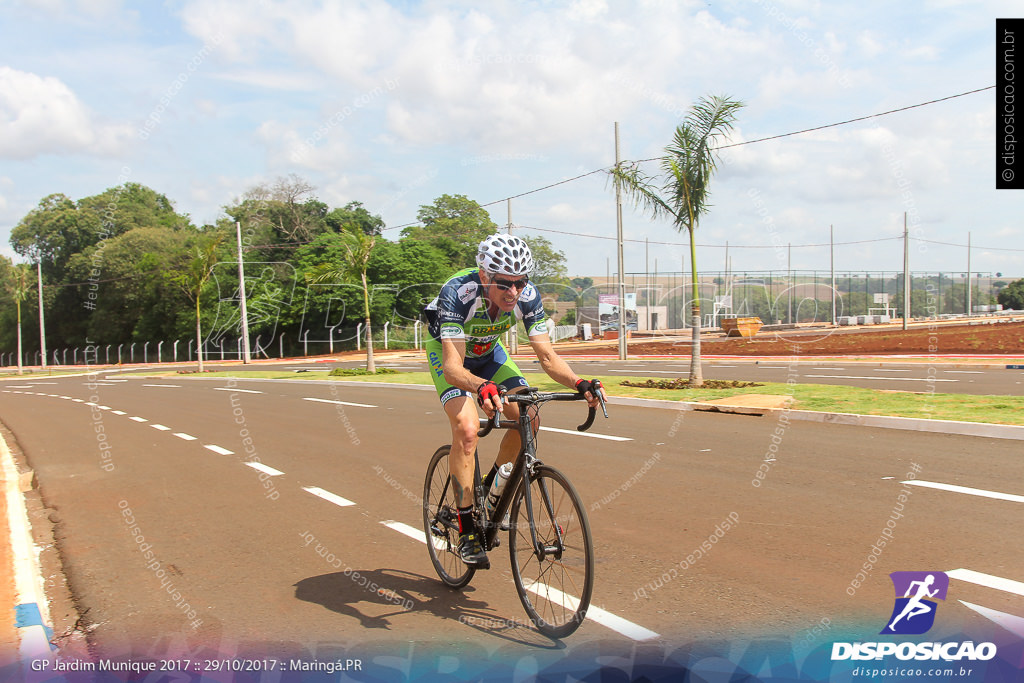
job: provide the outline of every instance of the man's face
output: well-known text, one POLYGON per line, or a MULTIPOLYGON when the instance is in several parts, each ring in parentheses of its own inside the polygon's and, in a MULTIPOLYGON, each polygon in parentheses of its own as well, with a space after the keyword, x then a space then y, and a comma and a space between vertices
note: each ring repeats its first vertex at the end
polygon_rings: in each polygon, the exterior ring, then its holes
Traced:
POLYGON ((492 274, 481 270, 481 281, 487 287, 486 298, 496 303, 500 310, 507 312, 513 310, 521 294, 528 284, 528 278, 524 276, 515 277, 502 274, 492 274))

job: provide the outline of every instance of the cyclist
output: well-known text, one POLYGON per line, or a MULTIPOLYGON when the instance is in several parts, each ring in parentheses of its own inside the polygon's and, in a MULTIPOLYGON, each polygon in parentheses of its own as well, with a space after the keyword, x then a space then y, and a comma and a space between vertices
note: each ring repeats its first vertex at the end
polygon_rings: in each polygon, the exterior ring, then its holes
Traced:
MULTIPOLYGON (((501 336, 522 318, 532 348, 543 370, 555 381, 584 395, 589 405, 596 408, 600 404, 595 392, 603 392, 599 380, 582 380, 555 351, 549 337, 546 317, 538 290, 529 281, 528 276, 533 267, 532 255, 527 244, 518 237, 500 233, 489 236, 478 245, 477 267, 458 271, 444 283, 439 294, 425 309, 430 339, 425 344, 433 380, 451 427, 452 443, 449 468, 456 482, 454 490, 460 529, 459 553, 465 564, 478 568, 489 569, 489 562, 473 518, 473 481, 479 419, 473 395, 490 419, 498 409, 507 419, 518 420, 519 406, 502 401, 499 386, 512 393, 528 385, 501 340, 501 336)), ((515 458, 521 446, 518 430, 506 430, 493 467, 483 481, 488 489, 499 467, 515 458)))

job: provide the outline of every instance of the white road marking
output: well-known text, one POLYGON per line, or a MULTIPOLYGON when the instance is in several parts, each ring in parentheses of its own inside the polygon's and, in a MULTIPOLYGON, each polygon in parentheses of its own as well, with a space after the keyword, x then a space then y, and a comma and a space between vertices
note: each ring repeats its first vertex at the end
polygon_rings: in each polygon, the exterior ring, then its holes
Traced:
POLYGON ((616 441, 631 441, 631 438, 616 436, 585 432, 580 432, 576 430, 569 430, 542 426, 539 430, 574 435, 616 441))
MULTIPOLYGON (((34 388, 35 385, 7 385, 12 389, 27 389, 34 388)), ((20 392, 16 392, 14 393, 18 393, 20 392)))
POLYGON ((940 483, 918 480, 909 480, 900 483, 907 485, 918 486, 977 496, 1024 503, 1024 496, 955 485, 940 483))
POLYGON ((956 382, 961 381, 956 379, 947 379, 930 377, 926 378, 889 377, 865 376, 828 375, 819 375, 809 374, 804 377, 839 378, 872 380, 891 381, 896 381, 951 382, 956 382))
POLYGON ((760 368, 761 369, 790 369, 786 366, 767 366, 757 365, 756 367, 760 368))
POLYGON ((151 424, 150 426, 155 429, 162 431, 169 431, 172 429, 169 427, 165 426, 161 424, 151 424))
MULTIPOLYGON (((381 524, 421 543, 426 544, 426 534, 421 530, 413 527, 404 523, 390 520, 380 522, 381 524)), ((444 542, 440 539, 436 538, 431 539, 436 550, 446 550, 444 542)))
POLYGON ((605 371, 606 373, 617 374, 644 374, 642 375, 651 374, 688 374, 687 370, 672 371, 644 370, 639 373, 630 371, 618 370, 612 370, 610 369, 605 371))
POLYGON ((1020 596, 1024 596, 1024 582, 1012 580, 967 569, 961 568, 945 572, 949 577, 986 587, 1008 592, 1020 596))
POLYGON ((263 463, 252 461, 244 463, 244 464, 252 468, 269 475, 270 476, 280 476, 284 474, 283 472, 263 464, 263 463))
POLYGON ((355 505, 355 503, 335 494, 318 487, 303 487, 304 490, 312 494, 337 505, 343 507, 355 505))
MULTIPOLYGON (((585 617, 634 640, 642 641, 660 637, 656 633, 598 607, 591 605, 585 617)), ((579 604, 579 599, 540 582, 528 582, 524 580, 524 588, 544 598, 557 603, 570 610, 575 610, 579 604)))
POLYGON ((375 408, 379 406, 373 405, 365 404, 341 401, 324 399, 307 397, 304 397, 303 400, 332 404, 342 405, 346 406, 357 407, 375 408))
POLYGON ((144 384, 141 386, 145 387, 168 388, 181 388, 181 385, 161 384, 144 384))
POLYGON ((875 368, 875 372, 910 372, 910 369, 899 369, 879 368, 875 368))
POLYGON ((184 433, 174 433, 173 435, 184 440, 188 441, 197 440, 197 437, 184 433))
POLYGON ((961 604, 978 613, 1020 638, 1024 639, 1024 618, 992 609, 977 605, 962 600, 958 600, 961 604))
POLYGON ((138 416, 133 416, 128 419, 141 423, 149 421, 145 418, 143 418, 138 416))
POLYGON ((204 445, 204 449, 205 448, 221 455, 233 455, 234 452, 215 445, 209 444, 211 445, 204 445))
POLYGON ((214 390, 227 391, 242 393, 259 394, 263 394, 264 392, 256 390, 251 390, 234 388, 222 387, 214 387, 214 390))
POLYGON ((944 373, 951 374, 984 374, 984 371, 974 371, 952 370, 943 370, 944 373))
POLYGON ((120 415, 124 415, 128 414, 124 411, 118 410, 113 410, 111 411, 113 414, 120 415))

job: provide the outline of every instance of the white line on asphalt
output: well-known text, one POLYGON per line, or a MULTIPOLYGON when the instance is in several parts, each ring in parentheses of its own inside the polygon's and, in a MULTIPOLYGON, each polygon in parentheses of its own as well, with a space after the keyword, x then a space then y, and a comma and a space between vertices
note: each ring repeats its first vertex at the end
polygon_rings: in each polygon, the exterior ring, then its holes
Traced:
POLYGON ((142 423, 143 422, 148 422, 147 418, 143 418, 138 416, 133 416, 128 419, 138 422, 142 423))
POLYGON ((1019 638, 1024 639, 1024 618, 992 609, 977 605, 961 600, 959 600, 960 603, 1014 634, 1019 638))
POLYGON ((671 371, 645 370, 639 373, 630 371, 612 370, 610 369, 605 371, 606 373, 621 374, 687 374, 687 370, 671 371))
POLYGON ((155 429, 162 431, 169 431, 172 429, 169 427, 165 426, 161 424, 151 424, 150 426, 155 429))
POLYGON ((947 382, 956 382, 961 380, 936 378, 932 377, 926 378, 888 377, 866 376, 827 375, 819 375, 809 374, 804 377, 815 378, 813 377, 832 378, 861 379, 868 380, 891 381, 902 381, 947 382))
POLYGON ((269 475, 270 476, 280 476, 284 474, 283 472, 263 464, 263 463, 252 461, 244 463, 244 464, 252 468, 269 475))
POLYGON ((303 490, 330 502, 342 507, 355 505, 355 503, 335 494, 329 492, 319 487, 303 487, 303 490))
POLYGON ((146 387, 169 388, 181 388, 181 385, 161 384, 144 384, 141 386, 146 387))
POLYGON ((875 372, 910 372, 910 369, 899 369, 879 368, 875 368, 875 372))
POLYGON ((12 389, 25 389, 34 388, 35 385, 7 385, 12 389))
POLYGON ((616 436, 570 430, 541 426, 540 430, 573 435, 616 441, 631 441, 631 438, 616 436))
MULTIPOLYGON (((422 530, 418 529, 404 523, 391 520, 381 521, 381 524, 419 542, 426 544, 426 535, 422 530)), ((433 545, 438 550, 445 550, 444 543, 441 539, 433 538, 433 545)))
POLYGON ((256 390, 250 390, 234 388, 222 387, 214 387, 214 390, 227 391, 242 393, 263 394, 264 392, 256 390))
POLYGON ((197 437, 184 433, 174 433, 173 435, 184 440, 188 441, 197 440, 197 437))
POLYGON ((845 370, 845 367, 820 367, 818 368, 811 368, 812 370, 819 371, 830 371, 845 370))
POLYGON ((74 402, 82 403, 86 402, 82 399, 78 398, 72 398, 71 400, 74 402))
POLYGON ((1024 502, 1024 496, 955 485, 940 483, 918 480, 909 480, 900 483, 907 485, 912 485, 983 497, 1005 500, 1013 502, 1024 502))
POLYGON ((120 415, 124 415, 128 414, 124 411, 118 410, 113 410, 111 411, 113 414, 120 415))
POLYGON ((984 374, 984 371, 974 371, 952 370, 943 370, 944 373, 951 374, 984 374))
POLYGON ((967 569, 961 568, 945 572, 949 577, 986 587, 995 589, 1015 594, 1019 596, 1024 596, 1024 582, 1012 580, 967 569))
POLYGON ((332 400, 308 397, 304 397, 303 400, 332 404, 356 407, 376 408, 378 406, 373 405, 332 400))
POLYGON ((216 445, 204 445, 204 449, 205 448, 221 455, 233 455, 235 452, 223 448, 216 445))
POLYGON ((756 367, 760 369, 790 369, 786 366, 767 366, 757 365, 756 367))
POLYGON ((108 410, 112 409, 108 406, 102 405, 97 405, 96 407, 102 410, 108 410))
MULTIPOLYGON (((643 641, 658 638, 659 634, 620 617, 598 607, 591 605, 585 617, 634 640, 643 641)), ((579 606, 579 599, 539 582, 528 582, 524 580, 524 587, 530 591, 553 602, 557 602, 567 609, 574 610, 579 606)))

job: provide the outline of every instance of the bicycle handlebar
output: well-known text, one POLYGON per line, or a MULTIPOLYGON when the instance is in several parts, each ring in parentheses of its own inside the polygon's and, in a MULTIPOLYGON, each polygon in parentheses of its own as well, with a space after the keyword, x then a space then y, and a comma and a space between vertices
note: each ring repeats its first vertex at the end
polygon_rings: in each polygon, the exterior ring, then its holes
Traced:
MULTIPOLYGON (((502 392, 502 397, 511 403, 529 404, 536 405, 550 401, 572 401, 585 400, 584 395, 574 392, 548 392, 542 393, 533 387, 527 387, 518 393, 508 393, 502 392)), ((480 419, 480 429, 477 437, 485 437, 494 429, 513 428, 518 426, 518 422, 510 420, 500 420, 501 412, 497 410, 490 419, 480 419)), ((579 432, 585 432, 592 426, 596 416, 596 409, 589 406, 587 420, 576 428, 579 432)), ((605 418, 608 418, 605 399, 599 391, 597 397, 605 418)))

